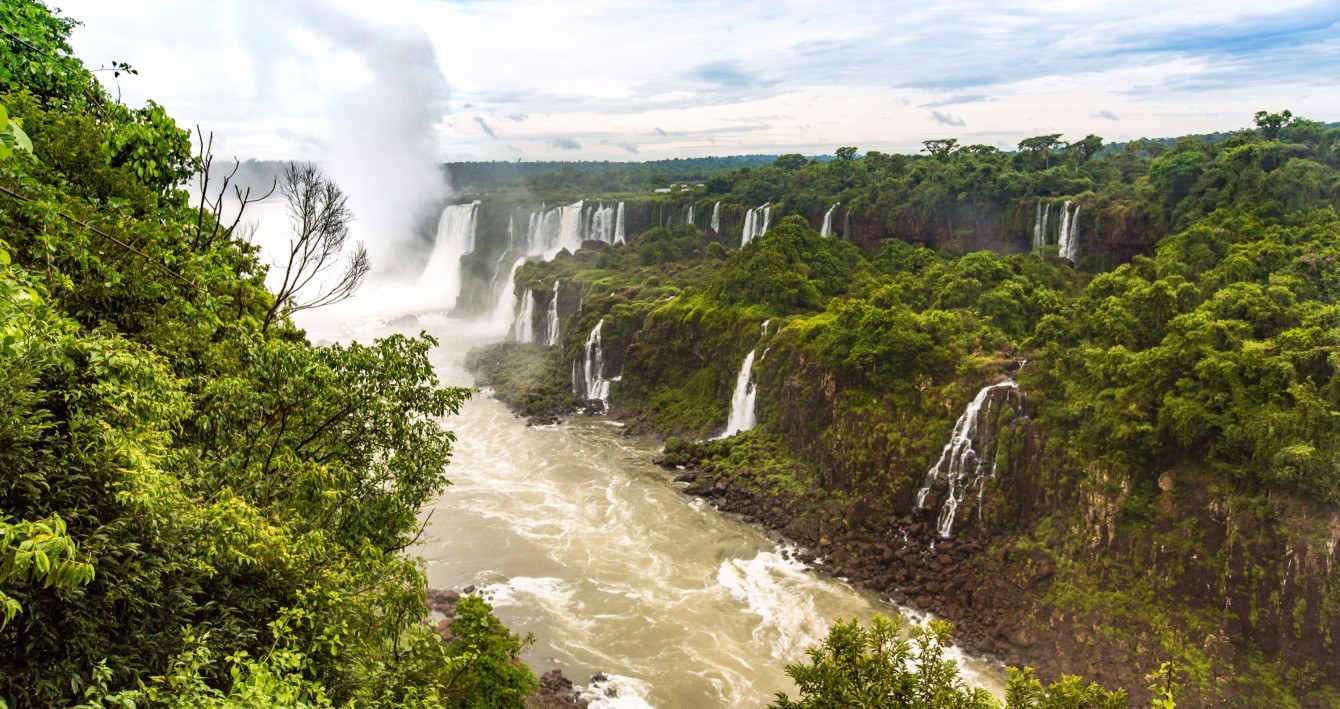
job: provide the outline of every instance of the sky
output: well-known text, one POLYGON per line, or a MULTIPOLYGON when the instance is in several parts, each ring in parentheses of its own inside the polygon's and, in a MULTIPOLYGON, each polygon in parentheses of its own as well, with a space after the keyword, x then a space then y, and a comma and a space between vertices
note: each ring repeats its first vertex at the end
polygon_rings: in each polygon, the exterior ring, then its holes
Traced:
POLYGON ((948 138, 1011 149, 1024 137, 1057 132, 1072 141, 1094 133, 1109 141, 1227 130, 1249 126, 1256 110, 1284 110, 1326 122, 1340 120, 1340 4, 1334 0, 1094 1, 797 2, 788 0, 561 2, 506 0, 57 0, 64 13, 82 22, 70 43, 90 67, 128 61, 139 75, 99 75, 132 106, 153 98, 184 124, 215 133, 216 153, 244 158, 321 160, 356 165, 374 153, 387 165, 464 160, 632 160, 762 153, 830 154, 841 145, 888 152, 918 152, 924 139, 948 138))

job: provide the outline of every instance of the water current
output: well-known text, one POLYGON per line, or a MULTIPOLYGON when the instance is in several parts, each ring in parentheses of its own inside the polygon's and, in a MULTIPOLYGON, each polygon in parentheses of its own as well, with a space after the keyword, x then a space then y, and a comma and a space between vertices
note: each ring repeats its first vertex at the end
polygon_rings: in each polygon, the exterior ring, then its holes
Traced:
MULTIPOLYGON (((767 705, 779 690, 795 693, 782 665, 804 659, 804 648, 821 640, 834 620, 898 614, 901 609, 791 560, 788 548, 767 534, 682 493, 670 473, 650 463, 660 444, 649 438, 623 436, 620 424, 607 418, 576 416, 562 425, 530 427, 483 391, 444 423, 459 436, 447 474, 452 484, 424 513, 432 516, 414 552, 424 557, 431 587, 480 590, 512 631, 535 636, 522 657, 538 674, 556 666, 585 689, 593 707, 750 707, 767 705), (609 678, 592 684, 588 678, 598 672, 609 678)), ((427 331, 441 342, 432 357, 443 384, 468 385, 473 381, 461 362, 471 347, 503 339, 496 327, 431 315, 378 318, 336 315, 324 321, 303 322, 314 340, 366 340, 391 333, 427 331)), ((970 683, 1001 692, 1000 668, 964 657, 960 659, 970 683)))

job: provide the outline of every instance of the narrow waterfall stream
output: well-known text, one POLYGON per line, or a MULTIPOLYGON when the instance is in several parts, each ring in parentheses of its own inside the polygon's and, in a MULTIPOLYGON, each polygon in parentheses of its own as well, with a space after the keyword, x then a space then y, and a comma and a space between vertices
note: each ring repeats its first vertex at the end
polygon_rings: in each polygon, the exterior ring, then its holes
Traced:
MULTIPOLYGON (((486 393, 478 394, 444 424, 459 436, 447 475, 453 483, 424 514, 432 516, 414 552, 425 558, 430 587, 480 590, 514 632, 535 635, 523 657, 538 674, 558 666, 594 700, 591 707, 755 707, 767 705, 778 691, 796 691, 782 665, 804 659, 804 648, 821 640, 834 620, 898 614, 901 609, 806 568, 762 530, 716 511, 702 500, 684 495, 668 473, 650 462, 661 446, 654 439, 619 436, 619 424, 606 418, 576 416, 564 425, 529 427, 486 393), (589 677, 599 671, 609 679, 589 685, 589 677)), ((473 380, 460 363, 469 348, 502 339, 500 327, 437 316, 358 318, 334 314, 325 324, 303 321, 314 339, 349 340, 425 330, 440 340, 432 359, 444 384, 468 384, 473 380)), ((963 658, 967 679, 998 694, 1004 690, 999 666, 963 658)))

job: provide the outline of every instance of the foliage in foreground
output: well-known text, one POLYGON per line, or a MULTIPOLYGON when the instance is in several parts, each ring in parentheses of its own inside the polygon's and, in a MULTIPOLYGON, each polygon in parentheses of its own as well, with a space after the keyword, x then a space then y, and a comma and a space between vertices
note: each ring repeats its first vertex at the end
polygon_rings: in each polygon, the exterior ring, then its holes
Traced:
POLYGON ((419 564, 401 553, 417 536, 419 508, 443 488, 453 437, 441 424, 470 395, 466 389, 441 387, 428 358, 432 337, 391 337, 371 343, 313 347, 287 316, 297 302, 268 293, 255 250, 204 201, 194 205, 179 185, 207 162, 160 106, 131 109, 112 99, 70 51, 66 39, 73 24, 32 0, 0 3, 0 104, 4 105, 0 158, 0 475, 0 707, 519 706, 535 679, 517 659, 520 645, 478 599, 463 601, 448 644, 425 624, 424 576, 419 564))
MULTIPOLYGON (((983 689, 966 687, 955 661, 945 656, 945 649, 950 645, 952 626, 939 620, 910 628, 910 638, 901 636, 897 624, 878 614, 867 628, 855 620, 835 625, 821 644, 808 650, 809 662, 787 666, 787 673, 794 679, 801 693, 797 702, 780 692, 772 709, 836 709, 840 707, 871 709, 999 709, 1003 705, 983 689)), ((1045 688, 1028 670, 1011 669, 1004 709, 1122 709, 1127 706, 1125 691, 1107 691, 1094 683, 1084 686, 1078 677, 1066 676, 1045 688)))

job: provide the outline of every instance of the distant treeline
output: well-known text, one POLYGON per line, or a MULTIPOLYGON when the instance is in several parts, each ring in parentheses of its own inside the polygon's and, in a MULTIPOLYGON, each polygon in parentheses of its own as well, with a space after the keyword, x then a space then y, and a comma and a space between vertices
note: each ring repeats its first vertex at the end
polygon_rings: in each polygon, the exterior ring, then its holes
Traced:
POLYGON ((454 162, 445 164, 450 186, 457 192, 475 192, 525 186, 541 193, 556 185, 602 192, 645 191, 677 183, 702 182, 714 176, 742 168, 769 164, 776 160, 777 155, 742 155, 736 156, 670 159, 640 162, 583 161, 487 162, 454 162))

